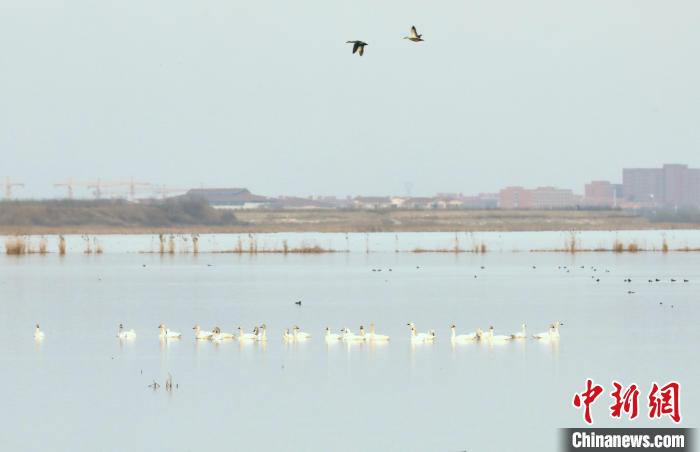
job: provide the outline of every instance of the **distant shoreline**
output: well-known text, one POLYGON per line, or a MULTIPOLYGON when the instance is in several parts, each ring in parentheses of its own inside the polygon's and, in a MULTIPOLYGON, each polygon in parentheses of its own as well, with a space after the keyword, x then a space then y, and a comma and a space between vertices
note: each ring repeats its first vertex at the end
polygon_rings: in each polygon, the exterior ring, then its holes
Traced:
POLYGON ((271 233, 387 233, 410 232, 478 232, 577 231, 662 230, 685 229, 700 229, 700 223, 654 222, 628 211, 530 210, 392 210, 235 210, 235 224, 209 225, 205 224, 155 225, 131 224, 109 224, 111 218, 104 218, 103 224, 77 224, 69 225, 51 224, 51 218, 46 218, 45 225, 0 224, 0 235, 64 235, 79 234, 102 235, 162 234, 271 233))

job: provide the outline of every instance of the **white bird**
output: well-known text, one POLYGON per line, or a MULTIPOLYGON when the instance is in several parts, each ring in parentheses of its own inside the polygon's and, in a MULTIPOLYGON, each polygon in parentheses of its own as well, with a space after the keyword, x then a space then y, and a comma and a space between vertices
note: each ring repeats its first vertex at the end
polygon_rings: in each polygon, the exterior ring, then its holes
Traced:
POLYGON ((535 334, 532 336, 536 339, 545 340, 554 340, 559 339, 559 327, 563 325, 563 323, 559 321, 555 321, 557 322, 550 324, 548 331, 535 334))
POLYGON ((390 337, 387 335, 377 334, 375 331, 375 327, 374 323, 371 323, 370 326, 369 331, 368 338, 370 341, 379 342, 389 341, 390 337))
POLYGON ((352 41, 348 41, 345 43, 352 43, 353 45, 353 54, 354 54, 359 51, 359 55, 362 56, 364 52, 364 47, 369 44, 362 41, 356 40, 352 41))
POLYGON ((332 333, 329 327, 325 327, 325 340, 328 342, 335 342, 341 339, 341 335, 340 334, 332 333))
POLYGON ((524 322, 521 326, 521 331, 512 334, 511 337, 513 339, 523 339, 527 338, 526 328, 526 324, 524 322))
POLYGON ((287 329, 283 331, 283 339, 288 342, 295 341, 295 337, 292 333, 291 335, 290 331, 288 327, 287 329))
POLYGON ((136 334, 134 330, 133 329, 129 330, 124 330, 123 324, 119 324, 119 327, 117 337, 122 340, 127 339, 132 339, 134 338, 136 334))
POLYGON ((414 42, 419 42, 424 41, 421 34, 418 34, 415 26, 412 26, 410 32, 409 36, 405 36, 403 39, 408 39, 414 42))
POLYGON ((213 341, 218 342, 225 340, 235 339, 235 335, 231 333, 222 332, 219 326, 213 328, 211 337, 209 338, 213 341))
POLYGON ((363 341, 367 338, 363 335, 364 332, 361 326, 360 335, 353 333, 348 327, 341 329, 341 340, 348 342, 354 342, 363 341))
POLYGON ((456 325, 452 324, 450 327, 451 333, 451 342, 472 342, 478 340, 479 336, 477 332, 474 332, 465 334, 461 334, 457 335, 456 332, 456 325))
POLYGON ((311 338, 311 335, 308 333, 300 331, 300 330, 299 326, 294 326, 293 331, 293 335, 295 339, 295 340, 299 341, 300 340, 305 340, 311 338))
POLYGON ((256 340, 257 338, 257 334, 253 333, 244 333, 241 327, 239 325, 238 330, 239 334, 238 335, 238 341, 256 340))
POLYGON ((39 324, 36 324, 35 327, 34 335, 34 339, 38 340, 42 340, 45 336, 44 332, 41 331, 40 328, 39 324))
POLYGON ((263 324, 256 330, 256 339, 259 341, 266 341, 267 337, 266 336, 266 326, 267 325, 263 324))
POLYGON ((488 340, 495 342, 498 342, 509 341, 513 338, 509 335, 494 335, 495 328, 492 326, 490 326, 488 334, 488 340))
POLYGON ((200 340, 206 340, 211 339, 214 333, 210 331, 203 331, 197 323, 192 329, 194 330, 195 338, 195 339, 200 340))
POLYGON ((178 339, 181 337, 181 333, 175 332, 168 329, 164 324, 160 324, 158 328, 159 328, 159 337, 162 339, 178 339))
POLYGON ((435 331, 431 330, 427 333, 418 333, 415 325, 412 321, 406 325, 409 326, 411 330, 411 338, 412 342, 433 342, 436 336, 435 331))

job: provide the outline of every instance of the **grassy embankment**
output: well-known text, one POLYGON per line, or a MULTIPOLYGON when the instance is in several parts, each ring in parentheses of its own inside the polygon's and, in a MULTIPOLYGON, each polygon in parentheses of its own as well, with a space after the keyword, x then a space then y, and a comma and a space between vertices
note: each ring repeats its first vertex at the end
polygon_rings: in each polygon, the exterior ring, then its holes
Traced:
MULTIPOLYGON (((180 198, 165 201, 135 204, 119 201, 40 201, 0 202, 0 234, 14 236, 5 243, 6 254, 47 253, 46 239, 30 246, 25 236, 59 235, 58 253, 65 254, 65 234, 83 234, 86 253, 100 253, 102 249, 96 236, 103 234, 159 234, 161 254, 175 254, 175 235, 191 241, 190 252, 198 253, 198 233, 246 233, 251 235, 245 247, 241 242, 234 249, 223 251, 234 253, 319 253, 332 251, 314 245, 291 248, 285 243, 280 249, 259 249, 254 238, 255 233, 286 232, 355 232, 368 233, 391 232, 455 232, 455 246, 442 249, 415 249, 411 252, 488 252, 485 242, 475 242, 466 247, 461 246, 457 233, 493 231, 575 231, 596 230, 607 231, 663 229, 700 229, 700 211, 647 212, 642 215, 624 211, 608 210, 513 211, 498 210, 249 210, 232 212, 213 209, 202 200, 190 198, 180 198)), ((670 250, 665 241, 658 249, 644 250, 634 242, 622 243, 616 240, 609 248, 584 249, 577 242, 575 232, 571 232, 571 239, 559 249, 534 251, 582 252, 591 251, 635 252, 644 251, 698 251, 693 249, 670 250)))

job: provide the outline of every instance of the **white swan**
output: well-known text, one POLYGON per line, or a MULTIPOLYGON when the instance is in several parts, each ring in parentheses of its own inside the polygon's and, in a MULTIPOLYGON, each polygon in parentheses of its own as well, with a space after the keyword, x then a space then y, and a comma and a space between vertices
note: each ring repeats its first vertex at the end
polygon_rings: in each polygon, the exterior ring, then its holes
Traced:
POLYGON ((494 334, 495 328, 492 326, 490 326, 488 334, 488 340, 495 342, 500 342, 509 341, 513 338, 509 335, 496 335, 494 334))
POLYGON ((375 327, 374 323, 371 323, 370 326, 369 330, 368 339, 371 341, 380 342, 389 341, 390 337, 387 335, 377 334, 375 331, 375 327))
POLYGON ((511 337, 513 339, 523 339, 527 338, 526 328, 526 324, 524 322, 521 326, 521 331, 512 334, 511 337))
POLYGON ((181 333, 169 330, 164 324, 160 324, 158 328, 159 328, 159 337, 162 339, 180 339, 181 337, 181 333))
POLYGON ((292 333, 291 335, 290 331, 288 327, 287 329, 283 331, 283 339, 288 342, 290 342, 295 341, 295 337, 292 333))
POLYGON ((457 335, 456 332, 456 325, 452 324, 450 327, 451 333, 451 342, 471 342, 475 341, 479 339, 479 333, 475 332, 465 334, 461 334, 457 335))
POLYGON ((256 340, 257 338, 257 334, 255 333, 244 333, 241 327, 239 325, 238 330, 239 334, 238 335, 238 340, 241 341, 256 340))
POLYGON ((40 328, 39 324, 36 324, 35 327, 34 335, 34 339, 39 340, 40 340, 44 339, 45 335, 44 332, 41 331, 40 328))
POLYGON ((265 341, 267 340, 266 333, 266 326, 267 325, 263 324, 258 328, 256 330, 256 340, 261 341, 265 341))
POLYGON ((415 323, 411 322, 406 325, 409 326, 411 330, 411 338, 412 342, 433 342, 436 336, 435 331, 431 330, 427 333, 417 333, 415 323))
POLYGON ((303 332, 300 330, 299 326, 294 326, 293 331, 293 335, 295 340, 299 341, 300 340, 306 340, 312 337, 309 333, 303 332))
POLYGON ((327 342, 335 342, 341 339, 341 334, 331 333, 330 327, 326 327, 325 329, 325 333, 324 337, 327 342))
POLYGON ((197 323, 192 329, 194 330, 195 338, 195 339, 200 340, 206 340, 211 339, 214 333, 210 331, 203 331, 197 323))
POLYGON ((209 339, 216 342, 220 342, 224 340, 228 340, 235 339, 235 335, 231 333, 223 332, 221 330, 219 326, 213 328, 211 337, 209 339))
POLYGON ((548 331, 539 333, 533 335, 533 338, 541 340, 554 340, 559 339, 559 327, 563 325, 563 322, 557 321, 554 323, 549 325, 548 331))
POLYGON ((348 342, 352 342, 363 341, 367 338, 364 335, 364 331, 362 325, 360 328, 360 334, 358 335, 352 332, 348 327, 341 329, 341 340, 348 342))
POLYGON ((129 330, 124 330, 123 324, 119 324, 119 327, 117 337, 122 340, 127 339, 132 339, 134 338, 136 334, 134 330, 133 329, 129 330))

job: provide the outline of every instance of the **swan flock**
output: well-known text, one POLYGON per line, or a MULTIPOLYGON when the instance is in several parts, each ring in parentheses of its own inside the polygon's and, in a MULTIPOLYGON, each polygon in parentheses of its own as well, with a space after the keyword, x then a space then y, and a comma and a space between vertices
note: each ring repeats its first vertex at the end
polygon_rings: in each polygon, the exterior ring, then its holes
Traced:
MULTIPOLYGON (((494 325, 485 330, 478 328, 474 332, 462 333, 457 333, 455 324, 450 324, 450 343, 457 344, 479 342, 497 343, 524 340, 530 337, 540 342, 555 341, 560 338, 559 328, 564 324, 560 321, 556 321, 548 325, 548 330, 528 336, 526 323, 521 324, 521 329, 511 334, 496 334, 494 325)), ((201 340, 215 342, 231 341, 248 342, 265 342, 267 338, 267 326, 263 324, 254 326, 250 332, 245 332, 241 326, 236 327, 237 334, 225 332, 217 325, 210 330, 204 330, 196 323, 192 328, 195 340, 201 340)), ((372 343, 386 343, 390 341, 389 335, 376 333, 374 323, 370 323, 369 331, 366 331, 364 325, 360 325, 357 334, 348 327, 341 328, 338 333, 333 333, 330 327, 325 328, 323 338, 328 343, 344 342, 349 343, 367 342, 372 343)), ((419 331, 414 322, 407 323, 410 331, 409 336, 411 343, 432 343, 436 341, 437 335, 436 330, 419 331)), ((302 342, 312 339, 312 334, 302 331, 298 325, 282 330, 282 338, 284 342, 302 342)), ((170 329, 164 324, 159 324, 158 329, 158 336, 161 341, 178 340, 182 339, 182 334, 170 329)), ((119 324, 116 337, 121 341, 130 341, 136 339, 136 333, 134 329, 126 329, 123 324, 119 324)), ((45 334, 36 323, 33 337, 39 341, 44 339, 45 334)))

